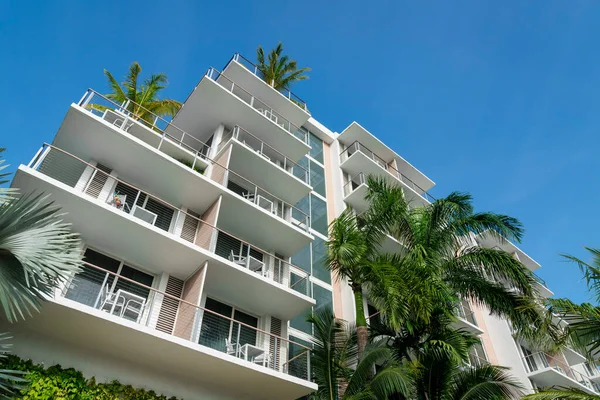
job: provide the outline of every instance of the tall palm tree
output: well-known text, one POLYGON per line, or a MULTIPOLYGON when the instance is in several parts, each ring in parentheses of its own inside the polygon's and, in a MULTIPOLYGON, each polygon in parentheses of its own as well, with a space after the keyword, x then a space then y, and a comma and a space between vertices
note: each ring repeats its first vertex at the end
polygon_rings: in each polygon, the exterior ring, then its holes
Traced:
POLYGON ((558 314, 568 325, 567 329, 574 346, 591 357, 596 358, 600 355, 600 307, 597 305, 600 301, 600 249, 586 247, 586 250, 591 253, 592 257, 591 263, 585 262, 578 258, 570 255, 562 255, 567 259, 573 261, 578 265, 586 280, 588 290, 595 300, 596 304, 589 303, 577 304, 568 299, 548 299, 548 303, 552 312, 558 314))
MULTIPOLYGON (((562 342, 561 330, 552 323, 552 316, 539 304, 542 300, 536 290, 536 283, 533 273, 511 255, 503 250, 483 248, 463 238, 473 235, 491 236, 501 242, 508 239, 519 242, 524 232, 519 221, 509 216, 489 212, 479 213, 474 211, 471 195, 455 192, 424 207, 410 209, 388 224, 388 232, 401 243, 395 255, 386 257, 388 264, 395 269, 391 286, 397 286, 395 290, 386 289, 369 294, 370 300, 387 320, 391 327, 398 330, 410 322, 428 324, 435 308, 444 307, 448 313, 454 314, 456 305, 461 298, 486 307, 493 314, 509 319, 519 335, 548 350, 562 342)), ((369 185, 369 203, 383 203, 398 196, 388 188, 374 180, 369 185)))
MULTIPOLYGON (((42 301, 51 296, 54 288, 70 276, 78 271, 81 264, 81 243, 78 235, 70 232, 70 224, 63 221, 60 209, 46 201, 46 196, 39 194, 16 196, 16 191, 12 189, 0 188, 0 306, 8 322, 14 322, 32 315, 33 312, 38 311, 42 301)), ((18 373, 12 371, 0 370, 0 396, 9 394, 23 382, 18 373)), ((0 358, 11 346, 3 343, 0 347, 0 358)), ((2 173, 0 177, 0 185, 7 182, 4 178, 10 174, 2 173)), ((0 159, 0 171, 6 168, 4 160, 0 159)), ((0 340, 4 342, 8 338, 7 334, 0 334, 0 340)), ((0 148, 0 157, 5 148, 0 148)))
POLYGON ((412 323, 412 329, 403 329, 398 332, 386 325, 384 319, 371 324, 372 336, 387 339, 387 344, 394 354, 400 360, 412 371, 413 391, 410 396, 405 397, 395 396, 400 399, 441 400, 514 399, 521 395, 521 387, 502 367, 487 365, 470 366, 470 348, 480 341, 468 333, 451 327, 453 318, 440 308, 435 310, 429 324, 412 323))
POLYGON ((310 71, 310 68, 304 68, 298 69, 296 61, 289 59, 288 55, 283 55, 283 46, 280 41, 276 47, 269 52, 266 60, 263 48, 259 45, 257 49, 257 53, 258 69, 261 73, 266 83, 278 90, 285 89, 289 89, 292 84, 297 81, 308 79, 306 72, 310 71))
MULTIPOLYGON (((167 87, 168 81, 167 76, 163 73, 153 74, 142 83, 137 82, 142 69, 138 62, 133 62, 130 66, 127 74, 121 85, 106 68, 104 72, 112 92, 107 94, 106 97, 120 104, 125 103, 129 100, 127 110, 131 112, 134 119, 141 120, 152 123, 155 118, 154 114, 162 117, 167 116, 174 117, 182 105, 180 102, 170 99, 158 99, 159 93, 167 87)), ((97 105, 92 105, 92 107, 102 110, 104 107, 97 105)))
POLYGON ((313 349, 311 357, 311 370, 315 381, 318 385, 318 391, 309 396, 315 400, 340 400, 361 399, 388 400, 391 395, 395 394, 408 395, 412 390, 408 371, 397 362, 389 348, 382 342, 369 343, 360 357, 358 353, 356 338, 356 329, 343 320, 335 319, 331 310, 325 309, 309 317, 309 321, 313 323, 314 327, 313 349), (377 364, 377 371, 373 372, 377 364))
POLYGON ((395 271, 392 265, 387 262, 387 258, 379 253, 380 245, 386 234, 392 227, 391 223, 407 213, 408 211, 401 189, 397 187, 390 187, 383 181, 368 177, 369 187, 378 188, 383 187, 386 191, 387 196, 369 196, 371 206, 367 212, 360 216, 356 216, 352 210, 347 209, 330 224, 329 231, 330 239, 327 243, 327 253, 325 257, 325 264, 334 274, 337 279, 348 283, 354 295, 359 358, 368 343, 368 334, 363 302, 363 290, 372 293, 375 297, 374 291, 385 292, 390 288, 388 280, 395 271))

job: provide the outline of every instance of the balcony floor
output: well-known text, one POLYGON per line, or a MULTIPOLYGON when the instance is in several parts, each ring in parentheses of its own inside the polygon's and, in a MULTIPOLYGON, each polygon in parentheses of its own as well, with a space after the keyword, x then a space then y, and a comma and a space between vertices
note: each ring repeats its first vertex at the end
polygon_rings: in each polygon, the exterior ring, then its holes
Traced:
POLYGON ((184 280, 194 273, 205 261, 209 262, 208 280, 212 288, 221 298, 226 299, 234 304, 243 304, 246 309, 261 315, 265 314, 288 320, 300 314, 314 304, 314 300, 291 289, 248 270, 200 247, 105 204, 41 173, 21 165, 12 184, 24 193, 36 190, 51 194, 50 200, 54 201, 67 213, 65 220, 73 224, 73 231, 80 233, 84 242, 109 254, 115 255, 156 274, 165 272, 184 280))
POLYGON ((480 335, 484 333, 484 331, 476 325, 464 319, 459 317, 457 321, 452 323, 453 326, 457 329, 461 329, 466 331, 474 335, 480 335))
MULTIPOLYGON (((306 395, 317 389, 316 384, 233 357, 207 347, 164 333, 134 323, 68 300, 61 299, 44 303, 40 313, 31 318, 8 327, 6 321, 0 321, 1 329, 10 329, 13 333, 25 335, 33 333, 69 344, 75 349, 79 348, 101 354, 106 357, 133 365, 142 365, 151 368, 157 372, 195 382, 208 391, 226 393, 233 398, 269 399, 296 398, 306 395)), ((69 357, 62 354, 56 356, 69 357)))

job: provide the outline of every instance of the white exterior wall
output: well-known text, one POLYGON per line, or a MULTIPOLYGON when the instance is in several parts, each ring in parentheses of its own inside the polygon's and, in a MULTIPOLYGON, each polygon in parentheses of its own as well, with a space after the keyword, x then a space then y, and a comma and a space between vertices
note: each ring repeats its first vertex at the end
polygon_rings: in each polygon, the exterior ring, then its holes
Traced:
POLYGON ((236 399, 223 393, 210 392, 190 380, 182 380, 178 377, 155 371, 149 365, 136 364, 110 357, 106 357, 102 353, 74 346, 69 343, 61 342, 42 335, 30 332, 18 332, 12 340, 14 344, 13 352, 22 358, 31 359, 37 363, 42 363, 47 367, 58 364, 66 368, 72 367, 82 372, 86 378, 95 377, 97 382, 101 383, 116 380, 124 384, 129 384, 137 388, 142 388, 155 391, 156 393, 188 400, 200 399, 205 400, 231 400, 236 399))

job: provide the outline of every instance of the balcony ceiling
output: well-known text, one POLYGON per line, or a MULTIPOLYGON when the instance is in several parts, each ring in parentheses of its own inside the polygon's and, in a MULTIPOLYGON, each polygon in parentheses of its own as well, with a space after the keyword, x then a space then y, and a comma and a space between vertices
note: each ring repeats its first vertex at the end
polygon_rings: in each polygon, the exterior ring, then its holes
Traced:
POLYGON ((309 151, 310 146, 276 124, 242 100, 205 75, 188 98, 185 103, 174 119, 172 124, 204 141, 208 139, 218 125, 222 123, 231 128, 238 124, 294 161, 301 159, 309 151))
POLYGON ((528 377, 540 387, 548 387, 552 386, 557 387, 576 388, 590 394, 596 394, 593 390, 560 372, 550 367, 549 367, 528 373, 528 377))

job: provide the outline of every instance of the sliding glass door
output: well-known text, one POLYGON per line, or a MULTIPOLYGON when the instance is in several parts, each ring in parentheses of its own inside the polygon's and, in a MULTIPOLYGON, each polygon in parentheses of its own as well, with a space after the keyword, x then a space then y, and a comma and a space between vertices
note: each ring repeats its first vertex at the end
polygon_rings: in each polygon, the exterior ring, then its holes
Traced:
POLYGON ((207 297, 205 307, 208 311, 204 311, 202 321, 200 333, 199 344, 221 351, 231 353, 235 353, 235 349, 247 344, 256 345, 257 335, 257 331, 247 326, 241 325, 240 322, 255 328, 258 328, 258 318, 238 310, 233 307, 207 297))

